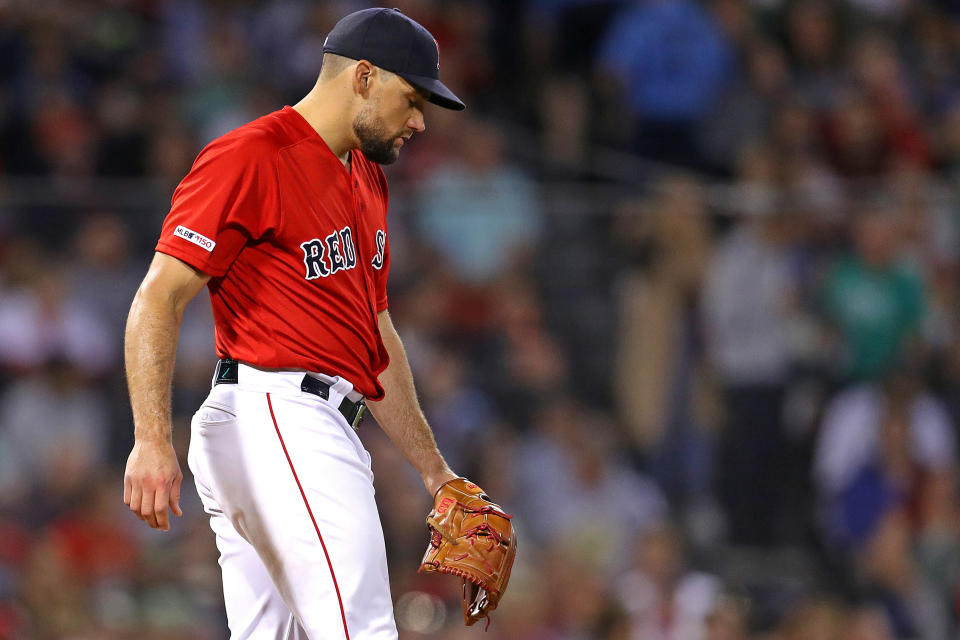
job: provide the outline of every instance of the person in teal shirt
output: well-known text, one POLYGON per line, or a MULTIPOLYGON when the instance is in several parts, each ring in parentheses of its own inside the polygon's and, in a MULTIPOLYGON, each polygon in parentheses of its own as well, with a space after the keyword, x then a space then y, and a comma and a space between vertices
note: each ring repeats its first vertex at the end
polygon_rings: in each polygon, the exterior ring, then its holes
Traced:
POLYGON ((875 380, 909 357, 926 310, 924 284, 920 274, 900 259, 901 239, 898 216, 886 206, 874 204, 857 213, 852 224, 853 252, 835 261, 827 276, 823 292, 824 308, 828 321, 838 333, 841 350, 840 373, 849 380, 875 380))

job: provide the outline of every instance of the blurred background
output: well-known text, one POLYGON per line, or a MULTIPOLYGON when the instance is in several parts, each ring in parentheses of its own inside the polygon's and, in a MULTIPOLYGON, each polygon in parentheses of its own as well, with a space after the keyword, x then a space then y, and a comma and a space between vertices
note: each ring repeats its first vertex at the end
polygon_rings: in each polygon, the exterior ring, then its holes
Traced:
MULTIPOLYGON (((414 138, 391 168, 391 312, 406 344, 426 413, 453 468, 484 486, 515 517, 521 543, 512 582, 487 634, 461 626, 457 580, 417 575, 429 500, 418 477, 369 418, 360 432, 372 456, 402 639, 943 640, 960 638, 960 540, 957 487, 960 392, 960 7, 955 0, 392 0, 438 37, 443 78, 470 106, 463 114, 428 108, 426 135, 414 138)), ((368 3, 306 0, 0 0, 0 639, 226 639, 216 548, 184 461, 183 515, 165 535, 146 528, 122 503, 122 472, 133 434, 120 357, 126 312, 149 261, 173 189, 208 140, 302 97, 316 81, 325 34, 339 17, 368 3)), ((215 359, 208 301, 204 293, 189 306, 180 336, 174 399, 176 444, 185 461, 191 414, 205 397, 215 359)))

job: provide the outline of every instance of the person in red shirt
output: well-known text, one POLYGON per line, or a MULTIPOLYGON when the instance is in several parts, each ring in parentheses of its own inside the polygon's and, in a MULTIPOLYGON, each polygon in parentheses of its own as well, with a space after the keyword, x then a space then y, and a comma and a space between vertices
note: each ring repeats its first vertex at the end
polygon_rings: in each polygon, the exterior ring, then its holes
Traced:
POLYGON ((136 435, 124 477, 124 502, 153 528, 169 530, 171 512, 178 515, 181 472, 171 442, 170 389, 178 330, 185 305, 206 285, 211 296, 219 358, 210 394, 193 419, 188 463, 217 538, 229 627, 233 638, 396 638, 382 531, 374 499, 370 458, 354 431, 366 406, 419 473, 430 494, 456 476, 446 464, 420 409, 404 349, 389 317, 386 287, 390 263, 387 221, 388 191, 381 165, 395 162, 406 139, 424 129, 425 102, 459 110, 465 105, 439 80, 438 45, 426 29, 396 10, 370 9, 347 15, 329 32, 318 83, 299 103, 259 118, 209 143, 175 191, 151 266, 130 307, 124 352, 136 435))

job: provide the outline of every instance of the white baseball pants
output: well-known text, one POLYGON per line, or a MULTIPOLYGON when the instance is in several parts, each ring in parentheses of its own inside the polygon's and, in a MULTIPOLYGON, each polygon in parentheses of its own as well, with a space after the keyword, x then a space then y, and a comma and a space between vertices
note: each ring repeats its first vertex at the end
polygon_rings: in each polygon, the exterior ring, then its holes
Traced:
POLYGON ((335 408, 353 385, 335 377, 328 401, 300 390, 304 372, 263 370, 240 364, 237 384, 217 384, 194 416, 188 462, 213 529, 220 554, 226 610, 232 640, 384 640, 397 638, 388 578, 383 534, 374 498, 370 457, 352 428, 335 408))

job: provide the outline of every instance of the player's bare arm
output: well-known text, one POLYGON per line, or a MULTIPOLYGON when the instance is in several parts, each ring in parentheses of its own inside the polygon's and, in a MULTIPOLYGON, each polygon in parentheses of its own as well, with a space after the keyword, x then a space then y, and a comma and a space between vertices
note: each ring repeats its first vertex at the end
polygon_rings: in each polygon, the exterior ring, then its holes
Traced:
POLYGON ((171 389, 178 332, 186 305, 203 287, 210 277, 177 259, 161 253, 157 253, 132 303, 125 331, 125 365, 135 427, 135 443, 127 462, 124 480, 124 501, 137 516, 156 529, 169 530, 168 508, 176 515, 181 515, 179 500, 182 474, 172 443, 171 408, 171 389))
POLYGON ((441 485, 457 476, 447 465, 438 449, 432 432, 419 405, 409 364, 401 341, 393 325, 389 312, 385 310, 378 314, 379 331, 390 358, 390 365, 378 376, 385 394, 381 401, 367 403, 370 410, 382 428, 420 474, 429 493, 433 495, 441 485))

